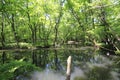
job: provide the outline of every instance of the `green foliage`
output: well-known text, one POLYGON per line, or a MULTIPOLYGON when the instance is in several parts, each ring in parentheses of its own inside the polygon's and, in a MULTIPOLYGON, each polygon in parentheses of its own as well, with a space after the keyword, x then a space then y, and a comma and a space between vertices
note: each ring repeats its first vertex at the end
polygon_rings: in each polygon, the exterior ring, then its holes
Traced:
POLYGON ((89 71, 90 72, 86 74, 88 74, 88 80, 112 80, 111 74, 109 69, 103 67, 99 67, 95 66, 94 68, 89 71))
POLYGON ((82 77, 75 77, 74 80, 88 80, 86 78, 82 77))
POLYGON ((27 75, 27 77, 30 77, 30 73, 36 70, 40 70, 41 69, 32 64, 28 63, 25 62, 20 60, 21 61, 12 61, 9 63, 7 63, 0 65, 0 74, 1 80, 12 80, 16 77, 20 75, 28 74, 27 75), (25 72, 26 72, 26 73, 25 74, 25 72))
MULTIPOLYGON (((18 48, 24 49, 28 49, 33 48, 32 44, 23 42, 19 42, 19 47, 18 48)), ((6 44, 6 48, 17 48, 17 43, 8 43, 10 44, 6 44)))
POLYGON ((119 55, 120 55, 120 50, 116 47, 117 50, 114 52, 119 55))
MULTIPOLYGON (((1 41, 0 45, 2 48, 3 42, 7 48, 9 45, 15 47, 14 45, 20 43, 20 48, 28 48, 28 46, 35 45, 42 46, 47 45, 51 45, 55 43, 55 38, 57 38, 56 40, 58 44, 60 44, 69 40, 83 41, 82 42, 82 47, 85 43, 87 45, 91 45, 92 44, 94 39, 99 42, 101 43, 102 41, 108 33, 113 35, 111 38, 120 37, 120 14, 120 7, 119 3, 120 4, 119 0, 98 0, 100 1, 94 0, 48 0, 50 1, 42 0, 2 0, 0 4, 0 32, 3 34, 0 34, 0 41, 1 41), (19 42, 27 43, 29 44, 22 44, 19 42), (103 24, 104 21, 107 25, 103 24), (17 43, 16 44, 12 44, 15 43, 17 43)), ((118 46, 120 45, 117 45, 118 49, 119 48, 118 46)))
POLYGON ((20 42, 19 45, 19 47, 24 49, 26 49, 24 48, 29 49, 34 47, 29 43, 20 42))

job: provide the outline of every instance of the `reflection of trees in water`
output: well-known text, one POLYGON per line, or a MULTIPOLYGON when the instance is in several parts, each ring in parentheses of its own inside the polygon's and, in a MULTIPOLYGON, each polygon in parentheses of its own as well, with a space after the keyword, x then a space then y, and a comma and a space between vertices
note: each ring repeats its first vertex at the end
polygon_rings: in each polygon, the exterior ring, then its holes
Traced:
POLYGON ((4 64, 7 57, 7 56, 5 52, 3 52, 2 55, 2 63, 4 64))
POLYGON ((32 63, 37 65, 37 57, 35 51, 32 51, 32 63))
POLYGON ((33 49, 32 54, 32 63, 36 65, 37 66, 42 67, 40 68, 45 68, 46 64, 48 63, 48 58, 49 60, 48 55, 48 50, 44 50, 34 51, 33 49))
POLYGON ((12 55, 11 57, 11 54, 6 53, 8 52, 3 51, 1 55, 1 59, 0 62, 3 64, 10 62, 10 60, 13 60, 14 59, 12 55))
POLYGON ((55 70, 59 70, 58 65, 58 57, 57 52, 58 51, 54 50, 54 58, 55 66, 55 70))
POLYGON ((90 70, 89 70, 87 74, 88 80, 113 80, 112 77, 111 72, 110 74, 110 69, 108 68, 95 66, 90 70))
POLYGON ((115 69, 112 69, 116 67, 113 67, 113 62, 111 61, 107 58, 100 55, 93 55, 90 60, 91 61, 86 61, 86 63, 80 63, 79 66, 83 71, 85 75, 85 77, 75 77, 75 80, 119 80, 119 73, 113 70, 115 69), (84 66, 86 67, 83 67, 84 66))
POLYGON ((63 70, 63 67, 60 60, 58 56, 58 51, 56 50, 54 50, 54 60, 55 64, 54 62, 55 66, 55 70, 63 70))
POLYGON ((61 57, 60 59, 61 54, 56 50, 52 50, 47 52, 50 53, 48 55, 48 59, 49 59, 46 65, 46 68, 48 69, 57 70, 55 71, 60 71, 64 70, 63 65, 61 61, 61 57))
POLYGON ((75 80, 116 80, 111 77, 113 77, 111 73, 110 69, 103 67, 94 66, 94 67, 89 69, 88 71, 84 72, 85 76, 78 76, 73 79, 75 80))
MULTIPOLYGON (((83 77, 81 78, 78 77, 74 80, 112 80, 116 80, 118 79, 113 79, 111 77, 112 77, 111 71, 116 68, 111 66, 114 64, 112 63, 111 62, 108 58, 107 58, 100 55, 98 55, 90 54, 94 51, 90 50, 92 51, 84 50, 86 51, 82 50, 48 50, 40 49, 42 50, 25 51, 21 51, 4 52, 1 54, 1 63, 5 63, 13 60, 17 60, 24 59, 24 61, 35 64, 35 65, 40 67, 41 68, 45 68, 49 70, 53 70, 62 71, 62 69, 65 73, 64 69, 65 71, 66 69, 65 70, 66 66, 66 60, 69 55, 71 55, 73 60, 72 63, 72 67, 77 66, 81 68, 84 72, 84 73, 86 76, 86 78, 84 79, 83 77), (104 66, 102 66, 98 64, 102 64, 104 66), (111 78, 111 79, 108 79, 110 78, 111 78), (88 65, 89 64, 91 65, 88 65)), ((118 58, 117 62, 119 60, 118 58)))

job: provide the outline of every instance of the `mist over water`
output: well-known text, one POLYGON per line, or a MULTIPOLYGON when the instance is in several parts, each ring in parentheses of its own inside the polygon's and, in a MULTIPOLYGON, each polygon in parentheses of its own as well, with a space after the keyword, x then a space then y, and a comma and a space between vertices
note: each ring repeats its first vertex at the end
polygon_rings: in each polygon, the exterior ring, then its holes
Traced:
POLYGON ((32 80, 65 80, 65 75, 64 77, 61 73, 53 71, 50 69, 49 70, 50 65, 48 64, 46 64, 46 69, 44 71, 40 72, 37 71, 32 74, 32 80))
MULTIPOLYGON (((101 75, 105 75, 110 73, 111 74, 107 77, 111 76, 113 78, 109 80, 120 80, 118 76, 120 76, 120 74, 116 72, 111 70, 112 69, 109 69, 109 66, 112 65, 113 62, 106 58, 107 57, 99 56, 95 56, 94 60, 91 60, 91 62, 87 62, 85 63, 87 67, 83 70, 79 65, 79 69, 78 67, 74 67, 74 69, 72 73, 71 74, 71 80, 74 80, 76 76, 77 77, 81 77, 86 79, 84 80, 87 80, 88 77, 85 73, 86 70, 88 72, 86 73, 92 74, 90 75, 95 76, 97 74, 98 76, 98 74, 101 75), (102 69, 110 70, 111 71, 107 71, 109 72, 107 73, 100 74, 99 72, 101 70, 105 71, 102 69), (89 73, 89 71, 92 71, 90 70, 94 70, 98 71, 97 73, 96 71, 96 74, 89 73)), ((41 72, 37 72, 37 71, 32 74, 32 80, 65 80, 66 78, 66 74, 58 72, 51 71, 50 69, 47 69, 41 72)))
POLYGON ((32 80, 65 80, 65 76, 63 76, 63 75, 59 73, 55 73, 52 71, 46 73, 45 71, 41 72, 34 72, 32 76, 32 80))
MULTIPOLYGON (((66 78, 66 76, 57 72, 50 71, 46 71, 46 70, 42 72, 37 72, 37 71, 32 74, 32 80, 65 80, 66 78)), ((77 76, 81 77, 85 76, 82 70, 78 68, 75 67, 75 69, 73 73, 71 75, 71 80, 75 80, 73 79, 77 76)))
POLYGON ((75 77, 85 77, 85 75, 82 69, 76 67, 75 66, 74 71, 71 75, 71 80, 74 80, 75 77))
MULTIPOLYGON (((66 78, 66 76, 62 74, 55 72, 52 71, 48 72, 45 71, 41 72, 37 72, 37 71, 32 74, 32 79, 30 80, 65 80, 66 78)), ((85 78, 88 77, 84 74, 83 70, 79 69, 80 68, 75 68, 75 70, 71 75, 71 80, 74 80, 76 76, 77 77, 81 77, 85 78)), ((114 78, 111 80, 119 80, 118 74, 119 75, 117 72, 111 71, 110 74, 111 72, 111 76, 114 78)), ((104 74, 103 73, 103 75, 104 75, 104 74)))

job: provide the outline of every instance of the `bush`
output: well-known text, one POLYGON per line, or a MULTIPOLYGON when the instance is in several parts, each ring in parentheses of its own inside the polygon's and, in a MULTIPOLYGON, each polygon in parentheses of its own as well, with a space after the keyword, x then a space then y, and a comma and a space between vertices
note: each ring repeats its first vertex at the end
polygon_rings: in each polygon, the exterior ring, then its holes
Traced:
POLYGON ((39 70, 41 69, 32 64, 24 62, 25 61, 12 61, 12 62, 1 65, 0 66, 0 79, 3 80, 14 80, 17 76, 24 75, 24 76, 29 78, 30 77, 30 73, 34 71, 35 70, 39 70), (25 75, 26 74, 28 75, 25 75))

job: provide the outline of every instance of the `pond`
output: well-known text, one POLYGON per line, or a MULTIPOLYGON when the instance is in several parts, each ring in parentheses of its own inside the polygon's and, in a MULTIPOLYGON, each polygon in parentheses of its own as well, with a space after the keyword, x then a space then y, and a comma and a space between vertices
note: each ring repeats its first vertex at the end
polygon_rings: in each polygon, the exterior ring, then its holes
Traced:
MULTIPOLYGON (((0 71, 4 71, 3 72, 4 73, 10 75, 11 79, 7 78, 4 78, 5 77, 7 76, 3 75, 0 75, 0 77, 3 77, 4 80, 10 79, 8 80, 13 80, 13 76, 14 76, 14 80, 65 80, 66 73, 66 69, 67 61, 68 56, 72 56, 72 67, 71 80, 120 80, 120 59, 118 56, 108 55, 110 56, 104 55, 100 55, 100 52, 97 52, 92 49, 73 49, 41 49, 37 50, 16 50, 0 51, 0 64, 1 62, 0 71), (29 62, 29 65, 34 65, 34 67, 38 67, 40 68, 40 72, 38 69, 38 71, 32 67, 26 66, 29 62), (22 64, 22 67, 25 65, 24 69, 19 66, 21 66, 21 63, 16 62, 16 61, 23 62, 25 62, 23 66, 22 64), (14 67, 13 64, 17 66, 14 67), (13 74, 13 75, 11 78, 11 74, 13 74), (27 69, 25 68, 29 68, 29 70, 27 69), (13 65, 12 66, 12 67, 9 66, 13 65), (8 72, 6 71, 9 70, 8 72), (6 66, 7 64, 7 68, 6 66), (4 66, 6 67, 3 67, 4 66), (3 69, 5 70, 2 70, 3 69), (13 70, 13 73, 12 72, 13 70)), ((2 72, 0 72, 1 74, 2 72)))

